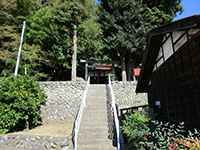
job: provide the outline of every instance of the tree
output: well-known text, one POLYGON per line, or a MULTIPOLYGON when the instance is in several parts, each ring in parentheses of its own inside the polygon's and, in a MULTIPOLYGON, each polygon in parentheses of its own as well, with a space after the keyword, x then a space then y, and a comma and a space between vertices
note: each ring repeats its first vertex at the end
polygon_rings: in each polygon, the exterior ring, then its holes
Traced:
POLYGON ((78 42, 79 48, 79 55, 81 58, 82 59, 87 59, 94 58, 98 59, 99 58, 103 55, 103 51, 102 50, 104 47, 102 37, 103 39, 103 36, 101 28, 96 18, 92 17, 83 22, 79 27, 79 37, 78 42))
POLYGON ((95 0, 84 0, 84 9, 87 17, 84 20, 80 25, 78 31, 79 35, 78 40, 78 46, 79 58, 82 59, 87 59, 87 60, 91 58, 99 59, 103 59, 103 54, 104 56, 103 50, 104 46, 103 39, 103 33, 100 25, 98 21, 97 10, 98 8, 95 3, 95 0))
POLYGON ((71 74, 71 80, 76 80, 77 72, 77 27, 78 26, 74 25, 74 30, 73 39, 73 43, 72 58, 72 68, 71 71, 72 69, 71 74))
POLYGON ((63 74, 62 70, 70 69, 71 67, 71 62, 73 50, 73 48, 74 26, 78 26, 81 22, 85 15, 83 11, 83 7, 78 2, 74 1, 70 1, 66 0, 63 4, 58 2, 52 6, 50 5, 42 8, 33 15, 30 17, 29 21, 30 23, 28 32, 27 37, 28 43, 31 44, 33 43, 41 46, 42 50, 43 51, 47 52, 48 60, 52 63, 47 63, 51 66, 47 67, 50 68, 51 72, 46 73, 49 74, 56 74, 58 75, 63 74))
POLYGON ((79 1, 75 0, 53 0, 48 2, 41 5, 38 0, 14 0, 4 1, 4 0, 0 2, 0 6, 2 6, 0 10, 0 18, 4 18, 0 22, 0 30, 4 33, 0 35, 1 42, 0 49, 2 50, 0 56, 0 60, 2 69, 0 71, 4 72, 4 74, 8 74, 12 73, 15 63, 16 55, 21 28, 19 28, 22 22, 25 18, 27 22, 27 28, 25 38, 25 44, 23 50, 22 62, 20 66, 20 72, 24 73, 25 66, 29 74, 31 75, 44 77, 44 73, 48 78, 46 79, 59 79, 61 75, 68 69, 71 69, 72 38, 73 36, 73 26, 81 23, 85 15, 83 7, 79 1))
POLYGON ((0 38, 0 63, 1 67, 0 72, 4 75, 10 74, 13 73, 16 60, 16 55, 17 49, 19 45, 19 36, 20 38, 22 20, 24 20, 28 15, 33 13, 39 6, 39 4, 37 0, 1 0, 0 3, 0 29, 1 33, 0 38), (23 7, 25 9, 20 9, 23 7))
POLYGON ((174 6, 170 8, 166 6, 164 8, 164 1, 157 6, 149 6, 140 0, 120 0, 116 1, 112 0, 108 1, 109 0, 102 0, 101 7, 100 20, 104 34, 105 39, 106 47, 112 54, 113 58, 119 57, 121 61, 122 75, 122 81, 126 81, 127 74, 126 76, 127 65, 126 64, 129 59, 134 59, 136 63, 137 59, 140 59, 144 51, 146 43, 145 38, 145 34, 151 29, 160 25, 165 24, 170 22, 174 16, 173 12, 167 10, 174 10, 174 6))
POLYGON ((171 19, 172 19, 176 16, 177 12, 182 12, 183 9, 181 4, 181 0, 143 0, 143 3, 147 5, 150 8, 158 8, 158 9, 163 11, 167 14, 170 15, 171 19))

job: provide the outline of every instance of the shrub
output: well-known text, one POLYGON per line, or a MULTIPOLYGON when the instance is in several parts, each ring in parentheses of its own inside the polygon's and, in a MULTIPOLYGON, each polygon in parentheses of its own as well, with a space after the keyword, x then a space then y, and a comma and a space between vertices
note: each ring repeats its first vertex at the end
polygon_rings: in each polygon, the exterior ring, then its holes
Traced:
POLYGON ((129 115, 126 116, 124 121, 123 122, 122 130, 128 140, 128 145, 127 149, 131 149, 129 150, 136 149, 141 149, 142 145, 142 141, 143 143, 146 139, 146 136, 149 130, 147 124, 148 126, 149 119, 148 117, 140 113, 136 112, 136 113, 129 115))
MULTIPOLYGON (((145 143, 147 148, 152 149, 157 149, 164 150, 168 149, 169 146, 172 139, 175 138, 182 138, 187 134, 183 122, 179 123, 180 124, 175 124, 167 122, 157 121, 158 120, 154 121, 154 120, 149 123, 149 133, 148 142, 145 143)), ((173 146, 175 146, 174 144, 173 146)))
POLYGON ((200 140, 199 139, 195 139, 191 138, 192 139, 188 138, 184 138, 186 139, 174 139, 174 143, 172 144, 179 146, 177 147, 191 150, 199 150, 200 148, 200 140))
POLYGON ((122 130, 124 135, 127 140, 126 147, 127 150, 139 149, 140 150, 144 149, 147 150, 176 150, 180 149, 188 150, 186 149, 195 150, 200 149, 200 129, 186 129, 183 122, 178 123, 178 124, 167 122, 155 120, 151 120, 147 117, 137 112, 138 113, 131 114, 126 116, 124 121, 123 119, 122 124, 122 130))
POLYGON ((38 83, 31 78, 27 76, 19 76, 15 77, 11 76, 12 77, 4 77, 0 78, 0 133, 4 133, 22 129, 27 128, 31 128, 36 126, 41 123, 40 112, 40 107, 45 101, 45 97, 46 97, 42 90, 40 88, 38 83))

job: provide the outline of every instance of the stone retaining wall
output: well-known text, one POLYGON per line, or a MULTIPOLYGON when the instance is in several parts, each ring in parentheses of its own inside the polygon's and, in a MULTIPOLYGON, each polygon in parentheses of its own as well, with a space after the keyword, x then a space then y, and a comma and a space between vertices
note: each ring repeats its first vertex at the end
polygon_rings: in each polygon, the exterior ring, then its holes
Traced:
POLYGON ((71 146, 69 144, 70 142, 68 138, 66 137, 58 137, 40 136, 26 135, 20 134, 16 134, 18 135, 9 135, 0 137, 0 150, 71 150, 71 146))
POLYGON ((134 82, 127 82, 113 81, 112 84, 115 97, 116 101, 117 104, 120 109, 125 108, 131 107, 144 105, 148 104, 147 95, 146 93, 138 94, 135 93, 136 85, 138 83, 134 82))
POLYGON ((53 121, 58 120, 65 120, 69 118, 75 118, 76 115, 80 105, 81 98, 85 88, 86 84, 86 82, 81 80, 82 81, 75 81, 77 82, 72 81, 68 82, 40 82, 41 89, 42 87, 48 96, 47 99, 46 104, 42 106, 41 110, 43 122, 47 122, 53 120, 53 121))

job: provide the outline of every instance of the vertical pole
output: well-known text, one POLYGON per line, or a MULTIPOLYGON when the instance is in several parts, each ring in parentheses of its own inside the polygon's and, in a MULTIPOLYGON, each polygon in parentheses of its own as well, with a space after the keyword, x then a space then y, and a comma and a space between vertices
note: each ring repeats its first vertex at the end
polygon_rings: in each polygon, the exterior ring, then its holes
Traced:
POLYGON ((85 79, 87 82, 88 74, 88 63, 86 59, 85 68, 85 79))
POLYGON ((27 68, 25 64, 25 75, 27 75, 27 68))
POLYGON ((23 27, 20 40, 20 44, 18 52, 16 65, 15 69, 14 76, 17 76, 19 67, 20 59, 22 48, 24 34, 26 25, 26 24, 25 20, 23 23, 23 27))
POLYGON ((123 56, 122 55, 121 61, 122 75, 122 81, 125 82, 127 81, 126 66, 125 61, 125 57, 123 56))
POLYGON ((72 80, 76 80, 76 75, 77 61, 77 29, 76 25, 74 25, 74 29, 73 40, 73 49, 72 64, 72 71, 71 78, 72 80))

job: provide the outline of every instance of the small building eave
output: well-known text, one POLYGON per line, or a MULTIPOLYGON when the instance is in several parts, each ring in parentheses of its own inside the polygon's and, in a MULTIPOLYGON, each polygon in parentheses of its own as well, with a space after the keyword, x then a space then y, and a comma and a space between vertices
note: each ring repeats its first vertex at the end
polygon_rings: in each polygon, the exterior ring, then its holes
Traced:
POLYGON ((147 47, 143 58, 142 65, 141 74, 137 85, 136 92, 137 93, 141 93, 148 92, 149 83, 151 78, 154 67, 155 62, 159 52, 159 49, 161 45, 163 38, 164 35, 168 33, 171 33, 175 31, 180 31, 189 29, 194 28, 200 28, 200 15, 196 15, 189 17, 179 20, 176 21, 164 26, 154 29, 148 33, 147 38, 147 47))

